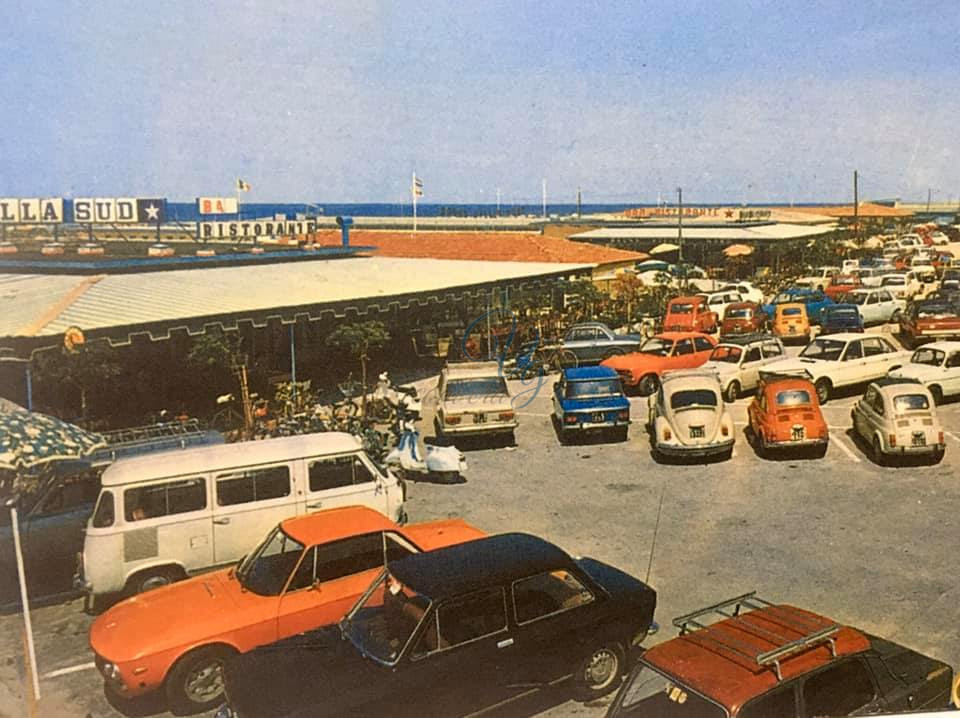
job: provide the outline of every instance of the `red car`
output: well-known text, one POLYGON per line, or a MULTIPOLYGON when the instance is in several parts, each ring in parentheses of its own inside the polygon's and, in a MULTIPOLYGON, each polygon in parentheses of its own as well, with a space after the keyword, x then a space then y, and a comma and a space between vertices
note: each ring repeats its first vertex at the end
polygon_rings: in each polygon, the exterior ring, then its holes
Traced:
POLYGON ((600 364, 616 370, 622 381, 626 390, 635 389, 645 396, 653 393, 658 389, 661 375, 668 370, 700 367, 708 360, 716 344, 716 340, 711 336, 697 332, 663 332, 650 338, 641 345, 639 351, 606 359, 600 364))
POLYGON ((761 332, 769 320, 759 304, 752 302, 738 302, 729 305, 726 309, 721 327, 721 335, 725 336, 749 334, 761 332))
POLYGON ((691 331, 709 333, 715 332, 718 326, 718 315, 709 309, 705 298, 698 296, 682 296, 669 300, 663 322, 664 331, 673 332, 691 331))
POLYGON ((750 437, 762 457, 776 450, 802 449, 811 451, 818 459, 826 454, 829 440, 828 427, 822 413, 814 385, 806 378, 799 376, 778 375, 761 371, 760 380, 756 395, 748 408, 748 428, 750 437))
POLYGON ((914 348, 925 341, 944 339, 960 338, 960 307, 947 299, 932 298, 910 304, 905 312, 900 315, 899 324, 901 339, 905 347, 914 348))
POLYGON ((824 289, 824 293, 833 301, 838 301, 840 296, 863 286, 862 282, 858 276, 850 275, 836 275, 831 280, 830 284, 824 289))

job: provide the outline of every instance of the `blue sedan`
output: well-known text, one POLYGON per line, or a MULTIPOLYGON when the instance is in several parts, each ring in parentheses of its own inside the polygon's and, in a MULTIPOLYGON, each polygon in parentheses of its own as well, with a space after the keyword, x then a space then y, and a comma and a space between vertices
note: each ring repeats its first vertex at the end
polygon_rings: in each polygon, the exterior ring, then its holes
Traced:
POLYGON ((574 434, 603 433, 611 434, 619 441, 626 441, 630 422, 630 405, 616 371, 605 366, 566 368, 554 386, 553 409, 561 442, 566 443, 574 434))
POLYGON ((786 303, 801 303, 806 305, 807 314, 811 324, 819 324, 821 311, 824 307, 834 304, 833 300, 821 291, 807 288, 793 287, 779 291, 771 303, 762 305, 763 311, 772 319, 775 313, 775 305, 786 303))

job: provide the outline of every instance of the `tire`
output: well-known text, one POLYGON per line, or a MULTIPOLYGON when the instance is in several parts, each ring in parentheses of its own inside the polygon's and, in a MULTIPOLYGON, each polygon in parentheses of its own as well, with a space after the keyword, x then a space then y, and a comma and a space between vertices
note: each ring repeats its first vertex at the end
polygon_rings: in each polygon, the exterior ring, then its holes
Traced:
POLYGON ((129 597, 171 584, 184 578, 184 572, 178 568, 167 566, 147 570, 132 576, 128 580, 124 592, 125 597, 129 597))
POLYGON ((930 392, 936 406, 942 405, 944 401, 944 397, 942 389, 940 386, 935 385, 930 387, 930 392))
POLYGON ((872 450, 871 455, 873 460, 877 465, 882 466, 886 465, 886 460, 882 450, 882 445, 879 437, 874 436, 872 444, 872 450))
POLYGON ((741 389, 739 382, 734 379, 727 387, 723 394, 724 400, 728 403, 733 403, 739 398, 741 389))
POLYGON ((931 457, 931 462, 935 465, 941 463, 945 455, 945 449, 941 448, 934 451, 931 457))
POLYGON ((578 664, 573 673, 574 687, 577 699, 584 702, 598 698, 608 694, 618 687, 624 668, 624 651, 615 641, 598 645, 583 661, 578 664))
POLYGON ((817 393, 818 399, 821 405, 826 404, 829 400, 833 388, 829 379, 821 378, 816 381, 814 385, 817 393))
POLYGON ((626 442, 628 439, 629 426, 623 426, 621 427, 616 427, 613 431, 613 441, 621 443, 626 442))
POLYGON ((641 396, 649 396, 657 391, 660 385, 659 378, 656 374, 646 374, 640 381, 638 385, 639 392, 641 396))
POLYGON ((819 459, 824 458, 826 454, 828 449, 828 445, 824 444, 816 449, 814 453, 814 458, 819 459))
POLYGON ((436 417, 434 420, 434 426, 435 436, 438 440, 443 438, 443 432, 439 421, 436 417))
POLYGON ((164 687, 169 710, 176 715, 189 715, 209 710, 224 701, 222 670, 223 662, 236 652, 225 646, 206 646, 194 650, 181 657, 170 671, 164 683, 164 687))
POLYGON ((902 316, 901 310, 897 309, 891 316, 888 323, 896 323, 898 324, 902 316))

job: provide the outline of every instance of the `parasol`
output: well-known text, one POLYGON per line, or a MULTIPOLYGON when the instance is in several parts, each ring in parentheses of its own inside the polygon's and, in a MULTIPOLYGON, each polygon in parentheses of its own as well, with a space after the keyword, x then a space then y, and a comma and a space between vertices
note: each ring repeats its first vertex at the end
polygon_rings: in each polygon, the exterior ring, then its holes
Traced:
POLYGON ((751 255, 754 251, 752 247, 744 244, 734 244, 728 246, 723 250, 723 254, 728 258, 747 256, 751 255))
POLYGON ((80 458, 107 444, 104 437, 54 417, 24 410, 0 411, 0 467, 17 471, 59 460, 80 458))
POLYGON ((661 243, 651 249, 649 253, 651 254, 663 254, 677 251, 679 250, 679 246, 669 243, 661 243))

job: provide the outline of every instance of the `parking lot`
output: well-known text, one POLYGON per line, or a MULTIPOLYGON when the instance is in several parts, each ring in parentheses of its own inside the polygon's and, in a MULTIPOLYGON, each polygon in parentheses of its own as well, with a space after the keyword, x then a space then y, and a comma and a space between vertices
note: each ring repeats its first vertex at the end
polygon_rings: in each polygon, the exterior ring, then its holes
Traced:
MULTIPOLYGON (((649 581, 658 592, 657 618, 662 630, 648 641, 657 642, 674 636, 671 617, 755 588, 765 598, 806 607, 960 666, 960 587, 955 570, 960 457, 960 402, 940 407, 948 442, 945 460, 937 466, 882 467, 874 464, 849 434, 850 410, 860 394, 846 393, 823 407, 832 438, 825 459, 761 460, 743 437, 748 397, 729 406, 738 434, 732 460, 710 465, 660 465, 653 461, 645 429, 646 398, 631 398, 633 424, 628 441, 619 444, 589 443, 561 447, 551 422, 549 383, 520 411, 517 447, 469 449, 466 482, 452 486, 422 482, 411 484, 408 509, 412 521, 459 516, 489 532, 523 531, 543 536, 575 554, 597 557, 649 581)), ((122 716, 169 715, 157 699, 113 706, 107 700, 87 646, 86 633, 91 621, 79 599, 37 608, 33 617, 43 696, 37 716, 122 716)), ((30 716, 22 667, 23 638, 20 614, 1 616, 0 716, 30 716)), ((560 691, 542 691, 496 712, 501 715, 602 715, 607 702, 580 706, 560 691)), ((432 408, 427 404, 422 427, 432 426, 432 408)), ((515 394, 525 388, 511 381, 515 394)))

